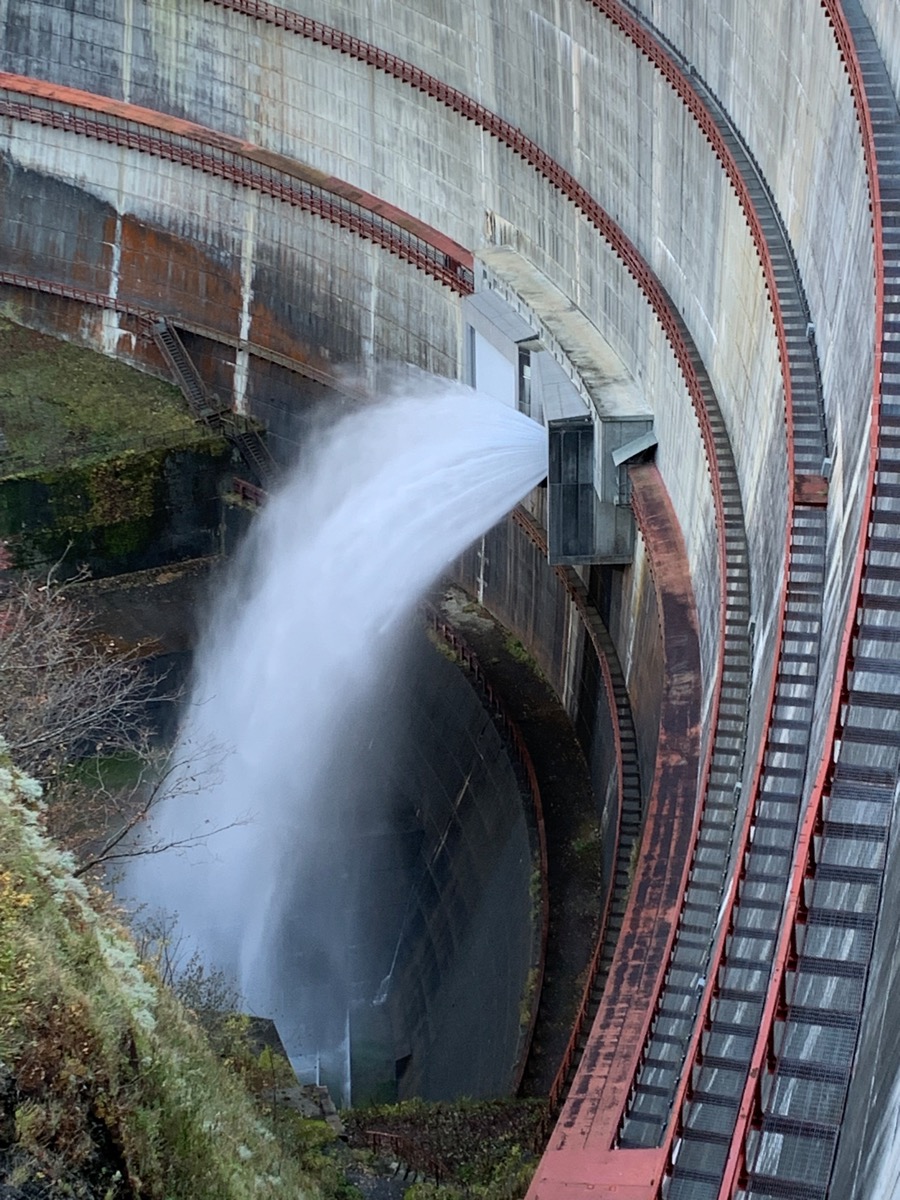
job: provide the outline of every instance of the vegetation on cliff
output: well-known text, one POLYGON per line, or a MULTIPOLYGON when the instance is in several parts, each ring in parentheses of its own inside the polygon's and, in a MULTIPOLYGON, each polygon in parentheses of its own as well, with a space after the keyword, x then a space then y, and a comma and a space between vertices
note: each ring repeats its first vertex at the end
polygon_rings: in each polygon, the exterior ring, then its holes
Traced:
POLYGON ((389 1134, 378 1153, 335 1151, 334 1133, 321 1121, 304 1120, 275 1099, 274 1086, 285 1082, 270 1052, 249 1058, 238 1017, 218 1028, 216 1054, 202 1028, 139 955, 129 934, 108 913, 96 910, 82 881, 74 877, 72 856, 55 848, 43 831, 44 809, 40 786, 16 769, 0 744, 0 1189, 4 1195, 62 1200, 266 1200, 347 1200, 364 1195, 347 1181, 346 1171, 365 1187, 382 1160, 406 1159, 420 1182, 399 1183, 395 1194, 423 1200, 513 1200, 524 1195, 547 1118, 542 1102, 497 1102, 430 1105, 419 1102, 347 1114, 352 1143, 370 1146, 372 1129, 389 1134))
POLYGON ((546 1136, 549 1117, 547 1101, 521 1099, 476 1101, 463 1099, 452 1103, 428 1103, 416 1100, 351 1112, 343 1116, 351 1144, 359 1145, 374 1144, 382 1153, 402 1161, 420 1179, 407 1190, 405 1200, 520 1200, 525 1195, 546 1136))
POLYGON ((99 462, 117 454, 165 444, 187 445, 209 436, 190 415, 177 388, 139 372, 121 362, 24 327, 0 315, 0 425, 6 444, 0 467, 3 476, 72 466, 73 462, 99 462))
POLYGON ((286 1063, 267 1051, 260 1059, 247 1035, 247 1019, 232 1013, 238 999, 196 960, 175 966, 172 949, 159 940, 139 952, 126 932, 109 914, 109 897, 85 890, 82 873, 127 853, 120 838, 153 804, 166 751, 157 750, 146 720, 156 688, 138 656, 95 636, 88 613, 55 583, 7 576, 0 590, 0 726, 6 737, 0 750, 0 1193, 8 1200, 164 1200, 268 1196, 347 1197, 342 1169, 322 1152, 322 1137, 335 1137, 326 1127, 317 1133, 288 1109, 267 1104, 268 1122, 250 1093, 295 1082, 286 1063), (41 783, 14 766, 11 751, 41 783))
POLYGON ((217 484, 229 455, 226 441, 194 420, 176 388, 115 360, 28 329, 0 316, 0 537, 6 540, 6 557, 17 566, 28 567, 53 562, 66 554, 66 572, 87 561, 96 574, 138 569, 210 551, 218 523, 217 484))
POLYGON ((213 1054, 202 1032, 138 957, 131 939, 113 920, 94 911, 84 885, 74 877, 72 857, 55 849, 43 834, 41 789, 0 753, 0 1078, 0 1179, 26 1190, 41 1181, 54 1187, 47 1194, 94 1200, 124 1200, 136 1196, 165 1200, 237 1200, 244 1197, 318 1197, 327 1195, 284 1148, 235 1074, 213 1054))

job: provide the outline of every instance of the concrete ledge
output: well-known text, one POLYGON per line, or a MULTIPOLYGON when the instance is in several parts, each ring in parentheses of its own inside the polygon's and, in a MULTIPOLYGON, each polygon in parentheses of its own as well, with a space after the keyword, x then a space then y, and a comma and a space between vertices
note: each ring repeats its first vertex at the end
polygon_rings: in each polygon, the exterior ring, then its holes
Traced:
POLYGON ((610 1163, 643 1152, 621 1151, 609 1158, 653 1013, 656 997, 666 970, 694 839, 700 754, 701 673, 696 613, 684 541, 659 472, 652 464, 633 469, 634 505, 658 594, 665 656, 665 682, 656 767, 648 804, 641 854, 610 977, 570 1093, 527 1200, 546 1200, 579 1194, 561 1184, 557 1190, 551 1181, 592 1179, 594 1198, 606 1194, 592 1169, 586 1177, 583 1165, 601 1156, 610 1194, 623 1194, 610 1163))

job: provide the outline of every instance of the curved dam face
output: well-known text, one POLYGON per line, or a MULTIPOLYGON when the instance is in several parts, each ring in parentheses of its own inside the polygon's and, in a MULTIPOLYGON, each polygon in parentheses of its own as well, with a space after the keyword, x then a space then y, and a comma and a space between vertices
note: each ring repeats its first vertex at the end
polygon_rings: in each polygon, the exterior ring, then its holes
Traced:
POLYGON ((538 861, 530 796, 490 711, 459 666, 429 645, 421 632, 413 628, 398 647, 390 673, 364 703, 352 705, 343 718, 339 748, 327 767, 326 819, 300 825, 293 835, 297 872, 281 870, 282 911, 276 948, 270 953, 272 1013, 301 1079, 324 1081, 343 1105, 410 1096, 439 1100, 462 1095, 487 1098, 510 1093, 525 1051, 530 1013, 526 997, 529 975, 540 959, 540 913, 532 882, 538 861))
POLYGON ((539 864, 534 817, 524 780, 486 706, 456 665, 441 655, 429 656, 413 679, 410 731, 394 769, 404 841, 391 837, 388 851, 412 878, 385 974, 399 1096, 438 1099, 461 1095, 484 1097, 508 1094, 523 1060, 530 1020, 528 982, 540 959, 540 894, 534 883, 539 864))
MULTIPOLYGON (((171 376, 152 329, 166 317, 218 401, 269 423, 275 455, 289 456, 319 403, 352 405, 399 362, 489 388, 579 445, 517 513, 464 556, 457 573, 533 653, 571 716, 592 762, 599 816, 610 847, 627 835, 626 779, 636 777, 643 846, 606 859, 601 909, 611 900, 595 1005, 582 1005, 586 1051, 539 1169, 531 1200, 609 1196, 869 1196, 890 1176, 900 1048, 883 1032, 896 999, 896 833, 891 820, 900 766, 896 686, 900 640, 897 269, 900 26, 889 0, 745 0, 738 21, 728 3, 583 0, 507 4, 501 22, 489 3, 363 5, 325 0, 314 13, 238 0, 107 4, 85 0, 76 14, 47 0, 0 0, 1 300, 12 315, 171 376), (672 786, 685 802, 668 812, 672 786)), ((432 968, 412 955, 409 977, 432 968)))

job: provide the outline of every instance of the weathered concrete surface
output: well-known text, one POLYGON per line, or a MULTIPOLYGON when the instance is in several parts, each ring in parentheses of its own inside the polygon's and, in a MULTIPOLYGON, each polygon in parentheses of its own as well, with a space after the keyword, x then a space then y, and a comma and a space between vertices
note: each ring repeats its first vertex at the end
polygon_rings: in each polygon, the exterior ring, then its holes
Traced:
POLYGON ((449 293, 406 264, 398 272, 389 256, 351 234, 287 205, 172 163, 163 163, 140 154, 51 130, 38 142, 31 125, 16 124, 4 146, 5 204, 0 233, 7 269, 43 276, 104 293, 266 345, 271 350, 297 354, 324 369, 373 358, 414 362, 439 374, 456 374, 459 337, 457 309, 449 293), (75 153, 87 178, 85 190, 72 186, 71 154, 75 153), (321 281, 343 260, 341 289, 322 288, 321 281), (403 315, 411 310, 419 315, 418 328, 412 334, 403 315))
MULTIPOLYGON (((396 79, 326 47, 210 4, 85 0, 78 13, 44 0, 0 0, 1 65, 184 115, 347 179, 435 226, 470 249, 509 243, 559 288, 612 346, 652 406, 660 439, 658 462, 684 535, 695 590, 706 697, 712 693, 720 601, 712 498, 701 439, 676 358, 640 288, 598 232, 536 172, 482 129, 396 79)), ((401 56, 479 100, 550 151, 610 212, 667 290, 699 349, 721 404, 734 451, 748 525, 758 674, 751 719, 758 729, 767 699, 767 670, 782 578, 788 478, 780 368, 768 297, 747 224, 716 157, 672 89, 615 24, 586 1, 490 4, 397 2, 377 6, 322 0, 315 15, 401 56)), ((16 204, 4 208, 0 245, 13 261, 192 314, 327 365, 392 356, 452 375, 459 369, 461 332, 457 303, 403 265, 345 233, 199 174, 65 135, 4 122, 0 142, 16 204)), ((846 72, 818 0, 641 0, 640 7, 718 94, 754 154, 791 234, 815 327, 832 451, 825 619, 813 753, 820 752, 859 529, 873 376, 874 255, 861 141, 846 72)), ((515 581, 503 598, 570 710, 577 695, 584 637, 554 590, 523 556, 506 574, 515 581)), ((640 545, 635 563, 606 593, 619 646, 634 688, 645 680, 642 638, 653 622, 646 558, 640 545)), ((900 73, 900 20, 893 0, 865 0, 895 83, 900 73)), ((475 550, 468 567, 476 586, 490 590, 490 561, 475 550)), ((646 739, 659 697, 651 685, 641 719, 646 739)), ((250 377, 243 394, 251 404, 264 401, 265 384, 250 377)), ((510 545, 486 542, 496 563, 510 545)), ((84 335, 115 340, 108 324, 84 335)), ((120 351, 133 331, 123 322, 120 351)))
MULTIPOLYGON (((846 533, 859 527, 872 380, 872 350, 874 335, 874 253, 862 143, 847 77, 832 29, 818 0, 706 4, 688 0, 640 0, 636 7, 670 40, 719 98, 755 156, 790 233, 812 315, 823 378, 832 463, 827 596, 821 675, 826 689, 833 670, 853 562, 853 543, 846 533)), ((887 0, 879 5, 885 37, 893 38, 893 56, 897 58, 897 7, 887 0)), ((820 746, 823 730, 819 721, 814 741, 820 746)), ((817 708, 822 715, 828 709, 825 700, 817 708)))
MULTIPOLYGON (((509 1093, 530 1014, 528 982, 539 940, 540 910, 534 903, 532 879, 535 866, 522 789, 507 744, 482 700, 458 665, 433 651, 415 661, 414 687, 407 697, 404 734, 389 769, 391 810, 386 818, 371 814, 372 780, 360 787, 359 827, 368 839, 356 843, 366 860, 358 864, 359 959, 371 963, 373 947, 380 949, 383 975, 391 975, 386 1007, 391 1019, 400 1096, 439 1100, 461 1095, 485 1098, 509 1093), (385 895, 394 895, 394 930, 376 916, 385 895), (405 870, 406 891, 398 891, 393 874, 405 870)), ((394 682, 399 691, 407 690, 410 677, 405 673, 394 682)))
MULTIPOLYGON (((210 4, 171 12, 152 5, 122 8, 119 35, 104 33, 103 69, 80 58, 72 34, 46 38, 42 71, 74 86, 91 87, 212 124, 347 179, 424 218, 466 246, 509 238, 594 321, 629 367, 663 422, 659 456, 695 561, 705 661, 711 663, 718 593, 704 550, 710 543, 711 515, 705 489, 689 486, 706 474, 693 414, 683 398, 673 404, 681 385, 665 339, 630 277, 592 228, 531 169, 483 132, 396 80, 319 45, 210 4), (694 460, 689 471, 681 469, 688 451, 694 460)), ((760 611, 771 611, 780 575, 775 497, 786 494, 779 366, 759 262, 739 206, 704 138, 657 72, 612 24, 585 3, 556 8, 549 1, 534 11, 514 5, 497 25, 484 13, 465 16, 454 4, 437 20, 403 4, 384 23, 341 4, 316 14, 410 59, 506 116, 556 156, 617 219, 667 287, 694 335, 722 402, 739 466, 751 528, 752 561, 760 611), (756 522, 758 505, 772 515, 756 522)), ((4 66, 35 70, 33 44, 20 35, 8 44, 4 66)), ((8 0, 8 21, 20 21, 23 0, 8 0)), ((325 315, 340 328, 342 316, 332 310, 325 315)))
POLYGON ((875 37, 891 79, 895 94, 900 95, 900 8, 891 0, 861 0, 863 9, 872 27, 875 37))

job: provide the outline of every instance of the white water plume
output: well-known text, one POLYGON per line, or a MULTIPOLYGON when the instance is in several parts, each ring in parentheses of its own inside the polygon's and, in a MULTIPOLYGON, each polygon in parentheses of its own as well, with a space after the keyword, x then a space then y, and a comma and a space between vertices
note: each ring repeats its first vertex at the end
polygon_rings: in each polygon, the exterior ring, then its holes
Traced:
MULTIPOLYGON (((340 911, 344 882, 329 873, 328 846, 345 834, 333 804, 333 777, 354 770, 340 751, 348 711, 370 692, 391 652, 395 631, 442 569, 514 506, 546 474, 546 434, 542 427, 510 407, 458 386, 445 384, 359 410, 327 430, 265 506, 230 570, 198 649, 191 703, 182 739, 196 745, 213 741, 228 748, 220 782, 198 797, 177 796, 157 808, 147 837, 159 841, 187 841, 211 829, 231 826, 188 852, 134 859, 124 889, 145 903, 178 913, 179 932, 208 962, 232 975, 252 1010, 280 1017, 319 990, 334 1013, 334 1038, 343 1038, 346 1009, 336 993, 343 970, 340 941, 352 936, 340 911), (305 979, 297 989, 277 963, 288 954, 300 927, 319 949, 301 953, 296 970, 305 979)), ((322 1027, 295 1013, 292 1054, 315 1054, 328 1047, 296 1044, 298 1040, 328 1038, 322 1027)))

